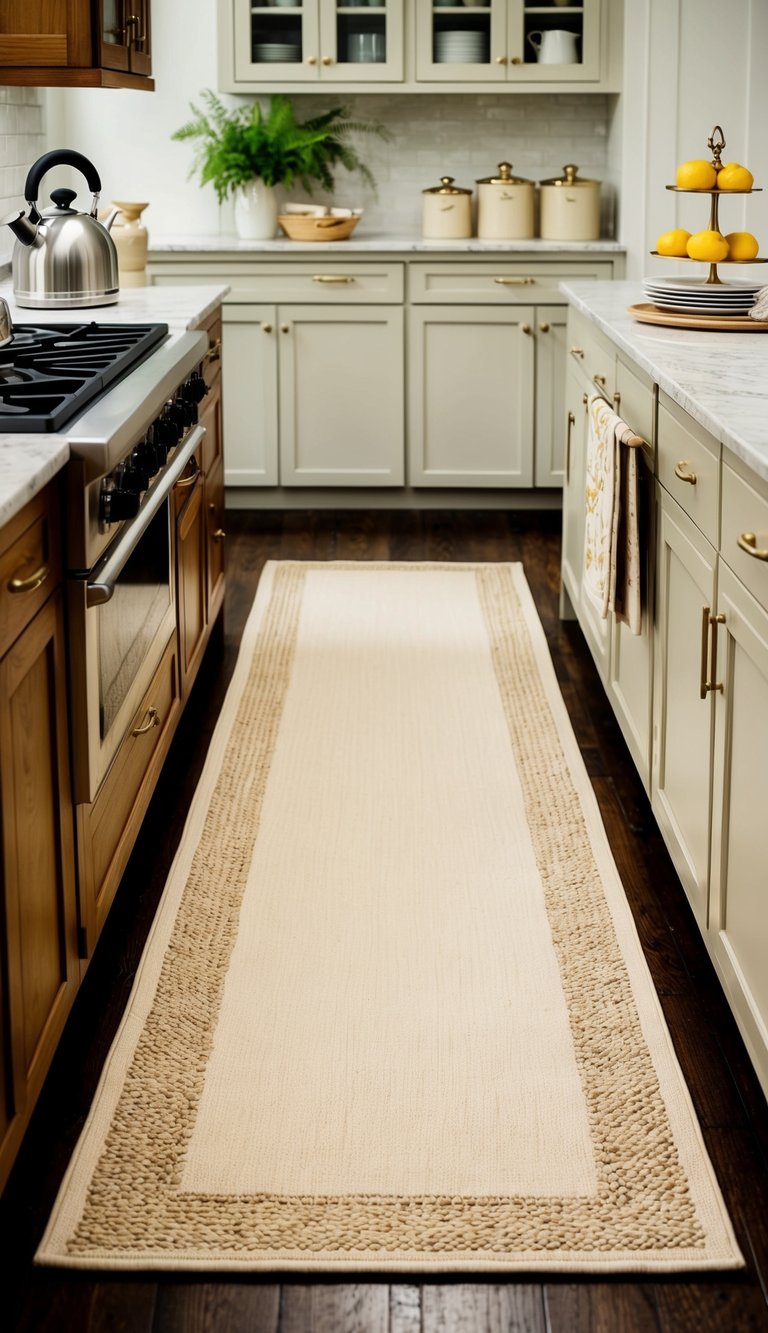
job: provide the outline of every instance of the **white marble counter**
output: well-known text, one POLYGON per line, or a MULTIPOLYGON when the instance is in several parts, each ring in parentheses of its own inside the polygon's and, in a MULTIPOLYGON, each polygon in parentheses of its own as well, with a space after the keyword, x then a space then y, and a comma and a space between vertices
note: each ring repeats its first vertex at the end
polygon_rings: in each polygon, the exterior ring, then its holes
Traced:
POLYGON ((473 238, 465 240, 439 241, 424 240, 420 235, 402 235, 383 233, 366 233, 361 225, 347 240, 332 242, 297 242, 284 237, 269 241, 250 241, 227 235, 168 236, 164 237, 150 236, 150 261, 165 254, 190 252, 245 255, 252 254, 299 254, 338 253, 340 257, 349 252, 371 254, 422 253, 426 254, 453 253, 491 254, 504 253, 547 254, 570 253, 624 253, 625 247, 610 239, 587 242, 548 241, 537 239, 518 241, 489 241, 473 238))
MULTIPOLYGON (((0 293, 8 302, 15 324, 51 323, 66 324, 95 320, 101 323, 167 323, 173 337, 198 324, 214 311, 227 290, 227 286, 144 287, 121 290, 118 302, 110 306, 71 310, 33 310, 20 308, 14 303, 10 282, 0 284, 0 293)), ((0 526, 11 518, 50 481, 69 459, 66 427, 60 434, 0 433, 0 526)))
POLYGON ((562 282, 559 287, 572 304, 593 322, 676 402, 728 449, 768 482, 768 332, 735 333, 669 328, 638 323, 628 312, 628 306, 646 299, 638 282, 612 282, 562 282))

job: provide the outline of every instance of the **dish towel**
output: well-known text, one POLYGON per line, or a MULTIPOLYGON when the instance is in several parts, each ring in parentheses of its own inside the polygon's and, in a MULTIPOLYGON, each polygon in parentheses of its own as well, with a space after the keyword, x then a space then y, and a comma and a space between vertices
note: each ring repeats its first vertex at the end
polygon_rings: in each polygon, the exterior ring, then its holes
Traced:
POLYGON ((601 396, 595 395, 590 399, 586 467, 586 512, 584 557, 586 589, 605 620, 611 610, 635 634, 640 634, 642 626, 639 469, 635 447, 627 444, 634 432, 601 396))
POLYGON ((768 321, 768 285, 759 290, 756 296, 755 301, 748 313, 750 318, 760 321, 768 321))

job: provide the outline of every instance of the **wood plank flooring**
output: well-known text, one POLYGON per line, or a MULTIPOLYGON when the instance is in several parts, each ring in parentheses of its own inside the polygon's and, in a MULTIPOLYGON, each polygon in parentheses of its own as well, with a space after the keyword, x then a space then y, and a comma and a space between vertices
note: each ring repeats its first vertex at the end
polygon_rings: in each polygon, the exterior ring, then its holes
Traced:
POLYGON ((0 1208, 2 1256, 1 1326, 30 1333, 350 1333, 626 1333, 745 1333, 768 1328, 768 1110, 577 626, 558 622, 559 515, 418 512, 334 513, 228 513, 228 587, 223 644, 212 645, 102 938, 80 994, 0 1208), (121 1015, 198 777, 261 568, 267 558, 442 560, 522 560, 548 639, 561 686, 597 796, 650 967, 749 1269, 743 1274, 696 1277, 535 1280, 503 1282, 449 1278, 442 1281, 271 1281, 258 1277, 67 1273, 33 1268, 32 1256, 83 1121, 102 1065, 121 1015))

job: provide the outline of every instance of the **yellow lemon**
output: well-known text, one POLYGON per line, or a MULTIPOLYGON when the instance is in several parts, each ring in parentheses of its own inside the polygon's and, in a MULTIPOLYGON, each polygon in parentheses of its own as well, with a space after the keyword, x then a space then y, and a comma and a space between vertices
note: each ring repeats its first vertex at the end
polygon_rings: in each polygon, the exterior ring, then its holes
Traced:
POLYGON ((687 244, 692 234, 682 228, 677 228, 664 233, 658 239, 656 245, 657 252, 661 255, 683 257, 687 255, 687 244))
POLYGON ((754 178, 752 173, 748 169, 737 163, 728 163, 723 166, 717 175, 717 188, 722 190, 745 191, 751 190, 754 178))
POLYGON ((721 233, 711 230, 705 230, 691 236, 687 244, 687 255, 692 259, 716 263, 723 261, 728 257, 729 249, 728 243, 721 233))
POLYGON ((753 234, 746 232, 733 232, 726 235, 725 239, 728 244, 728 258, 734 260, 752 260, 757 256, 759 248, 759 242, 753 234))
POLYGON ((691 160, 681 164, 677 169, 676 178, 676 186, 685 189, 711 189, 715 187, 717 179, 717 174, 711 163, 704 160, 691 160))

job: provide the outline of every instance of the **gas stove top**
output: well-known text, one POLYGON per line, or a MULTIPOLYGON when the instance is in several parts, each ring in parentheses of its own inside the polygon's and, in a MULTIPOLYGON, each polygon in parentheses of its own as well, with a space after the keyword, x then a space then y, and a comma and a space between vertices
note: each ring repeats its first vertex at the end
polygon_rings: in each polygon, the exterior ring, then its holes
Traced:
POLYGON ((125 375, 167 337, 168 324, 117 325, 89 322, 78 325, 16 325, 11 342, 0 350, 0 431, 28 433, 56 432, 125 375))

